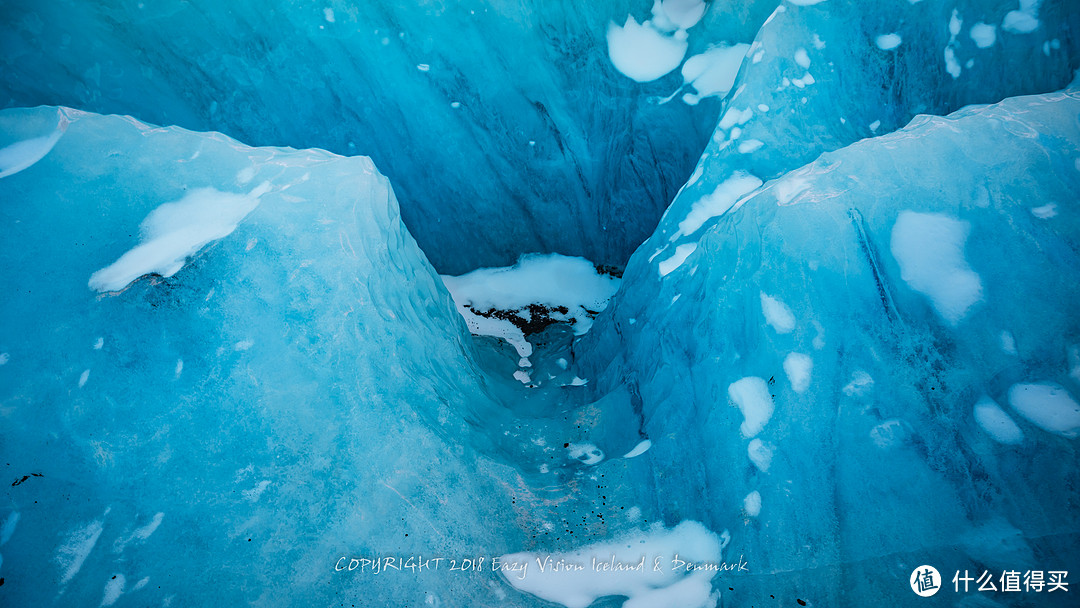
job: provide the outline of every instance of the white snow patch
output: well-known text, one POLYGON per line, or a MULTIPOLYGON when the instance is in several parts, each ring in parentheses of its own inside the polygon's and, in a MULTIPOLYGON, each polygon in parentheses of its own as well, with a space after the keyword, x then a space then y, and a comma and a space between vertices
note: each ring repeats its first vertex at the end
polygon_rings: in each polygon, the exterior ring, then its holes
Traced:
POLYGON ((86 384, 89 378, 90 374, 90 370, 86 368, 81 374, 78 383, 79 388, 83 388, 86 384))
POLYGON ((875 43, 881 50, 890 51, 896 49, 902 42, 902 37, 898 34, 892 33, 876 36, 875 43))
POLYGON ((691 28, 699 22, 706 12, 707 7, 704 0, 656 0, 652 9, 653 21, 659 29, 667 31, 691 28))
POLYGON ((23 171, 36 163, 49 153, 67 129, 69 123, 67 118, 60 113, 58 126, 51 134, 14 143, 0 149, 0 179, 23 171))
POLYGON ((794 330, 796 324, 796 320, 790 308, 782 301, 769 295, 764 292, 760 292, 760 299, 762 311, 768 324, 779 334, 787 334, 794 330))
POLYGON ((658 270, 660 277, 666 276, 682 265, 689 256, 697 249, 697 243, 688 243, 676 247, 672 256, 662 261, 658 265, 658 270))
POLYGON ((93 346, 94 351, 95 350, 101 350, 103 347, 104 343, 104 339, 102 337, 98 337, 93 346))
POLYGON ((787 355, 783 363, 784 370, 793 389, 797 393, 803 393, 809 388, 813 364, 812 357, 802 353, 792 352, 787 355))
POLYGON ((650 449, 652 445, 651 441, 647 439, 640 442, 629 452, 624 455, 623 458, 634 458, 643 454, 650 449))
POLYGON ((1042 219, 1049 219, 1055 217, 1058 213, 1056 203, 1050 203, 1045 205, 1031 209, 1031 213, 1037 218, 1042 219))
POLYGON ((770 468, 775 449, 771 443, 767 443, 758 438, 754 438, 749 443, 747 449, 748 458, 761 472, 767 473, 770 468))
POLYGON ((980 277, 970 267, 964 256, 964 247, 970 231, 970 224, 946 215, 902 211, 892 231, 891 250, 899 264, 902 277, 912 289, 928 297, 936 311, 950 324, 957 325, 973 305, 982 299, 982 286, 980 277))
POLYGON ((1008 12, 1003 19, 1001 26, 1003 30, 1018 34, 1024 34, 1031 33, 1039 27, 1038 10, 1043 0, 1020 0, 1020 9, 1008 12))
POLYGON ((944 57, 947 73, 954 79, 958 78, 962 73, 962 69, 955 55, 955 51, 951 46, 949 46, 944 49, 944 57))
POLYGON ((335 14, 333 9, 329 7, 323 8, 324 18, 328 23, 335 23, 335 14))
POLYGON ((677 232, 670 239, 675 240, 681 236, 693 234, 703 226, 709 220, 724 214, 737 202, 739 198, 755 190, 763 184, 762 180, 745 172, 738 171, 715 188, 713 192, 702 197, 693 203, 686 217, 679 223, 677 232))
POLYGON ((609 23, 607 34, 608 55, 615 68, 621 73, 638 82, 649 82, 660 78, 677 68, 685 55, 688 45, 685 35, 668 36, 656 28, 648 21, 639 25, 632 16, 628 16, 624 25, 620 27, 614 23, 609 23))
POLYGON ((699 98, 726 95, 732 88, 748 49, 749 44, 741 43, 730 46, 718 46, 696 55, 689 57, 683 65, 681 71, 685 84, 692 86, 699 98))
POLYGON ((113 605, 120 597, 123 593, 126 580, 123 574, 116 574, 106 583, 102 602, 100 606, 104 607, 113 605))
POLYGON ((1071 439, 1080 435, 1080 406, 1063 386, 1055 383, 1046 383, 1016 384, 1009 389, 1008 398, 1010 405, 1025 418, 1042 429, 1071 439))
POLYGON ((163 204, 154 210, 145 218, 140 227, 141 243, 121 256, 116 262, 94 273, 89 279, 89 287, 100 292, 121 290, 143 275, 154 274, 170 277, 180 270, 189 258, 210 242, 226 237, 234 231, 238 225, 259 204, 259 198, 269 190, 269 183, 264 183, 248 194, 225 193, 211 188, 200 188, 190 192, 178 201, 163 204))
POLYGON ((532 348, 521 329, 508 320, 482 316, 478 314, 493 310, 513 312, 524 320, 531 318, 528 311, 530 305, 535 304, 547 307, 553 319, 573 324, 576 335, 582 335, 591 328, 593 317, 590 312, 603 311, 619 287, 620 279, 598 272, 596 266, 584 258, 551 254, 545 255, 534 254, 522 256, 514 267, 482 268, 460 276, 442 275, 443 280, 471 333, 502 338, 515 347, 520 358, 532 355, 532 348), (554 312, 555 308, 565 306, 569 312, 564 315, 554 312))
POLYGON ((628 534, 613 540, 592 544, 564 554, 519 553, 504 555, 496 559, 507 568, 500 570, 509 584, 519 590, 568 608, 586 608, 599 598, 607 596, 625 596, 624 608, 646 608, 658 606, 677 606, 681 608, 714 608, 718 599, 712 589, 711 580, 718 572, 714 569, 703 568, 689 571, 667 567, 653 570, 653 559, 658 557, 665 566, 670 566, 676 555, 685 562, 703 565, 718 565, 729 535, 718 536, 696 521, 683 521, 670 531, 657 524, 648 529, 628 534), (619 568, 601 569, 605 563, 619 568))
POLYGON ((75 530, 68 535, 67 540, 58 549, 54 560, 59 565, 61 573, 60 585, 66 585, 79 571, 96 544, 103 530, 103 519, 97 519, 82 527, 75 530))
POLYGON ((1013 445, 1020 444, 1024 438, 1022 431, 1003 409, 993 400, 984 395, 975 405, 973 411, 974 418, 980 427, 994 440, 1000 443, 1013 445))
POLYGON ((570 443, 568 447, 568 458, 579 461, 586 465, 596 465, 604 459, 604 452, 592 443, 570 443))
POLYGON ((764 145, 764 142, 756 139, 747 139, 739 144, 738 148, 738 152, 742 154, 748 154, 756 151, 764 145))
POLYGON ((741 434, 746 437, 753 437, 762 431, 773 414, 774 406, 767 382, 763 378, 750 376, 743 378, 731 384, 728 389, 728 394, 731 400, 740 410, 745 420, 740 427, 741 434))
POLYGON ((846 396, 862 396, 868 393, 872 388, 874 384, 873 378, 866 372, 861 370, 853 373, 851 381, 841 390, 846 396))
POLYGON ((811 65, 811 61, 805 48, 800 47, 795 50, 793 57, 797 65, 798 65, 804 69, 808 69, 811 65))
POLYGON ((749 517, 755 518, 760 514, 762 503, 761 494, 756 490, 749 493, 743 500, 743 509, 749 517))
POLYGON ((996 43, 996 26, 980 22, 973 25, 968 34, 978 48, 988 48, 996 43))

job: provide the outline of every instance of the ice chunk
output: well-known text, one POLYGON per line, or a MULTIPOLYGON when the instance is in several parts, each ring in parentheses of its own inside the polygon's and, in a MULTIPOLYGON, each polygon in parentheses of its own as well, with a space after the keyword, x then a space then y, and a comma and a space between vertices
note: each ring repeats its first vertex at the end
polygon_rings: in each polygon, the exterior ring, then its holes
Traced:
POLYGON ((715 602, 710 581, 716 573, 721 557, 721 538, 695 521, 683 521, 669 531, 657 525, 645 531, 625 534, 614 540, 589 545, 567 553, 550 554, 536 553, 514 553, 498 557, 498 569, 511 586, 553 603, 570 608, 584 608, 603 596, 625 596, 623 608, 646 608, 650 606, 678 606, 682 608, 713 608, 715 602), (687 571, 687 563, 702 568, 687 571), (654 560, 662 566, 654 569, 654 560))
POLYGON ((679 67, 688 48, 688 43, 685 36, 672 36, 666 35, 652 26, 649 21, 639 25, 633 16, 628 16, 623 26, 619 26, 613 23, 609 24, 607 32, 608 51, 611 62, 620 73, 638 82, 649 82, 660 78, 679 67))
POLYGON ((1013 445, 1022 443, 1024 437, 1022 431, 1001 407, 989 397, 984 396, 974 406, 973 414, 977 423, 991 438, 1000 443, 1013 445))
POLYGON ((238 225, 259 203, 259 197, 269 190, 269 186, 265 184, 246 194, 221 192, 212 188, 198 188, 177 201, 163 204, 150 213, 140 226, 141 243, 121 256, 116 262, 92 274, 89 283, 90 288, 99 291, 119 291, 141 276, 151 274, 171 277, 183 267, 187 260, 210 242, 226 237, 234 231, 238 225))
POLYGON ((943 214, 933 214, 904 211, 899 214, 893 229, 890 248, 901 269, 902 276, 912 289, 927 296, 938 313, 951 324, 956 325, 963 319, 971 307, 982 299, 982 285, 980 277, 972 270, 964 256, 964 246, 970 232, 970 224, 943 214))
POLYGON ((1009 389, 1008 398, 1010 406, 1028 420, 1043 430, 1072 439, 1080 435, 1080 405, 1061 384, 1047 383, 1016 384, 1009 389))
POLYGON ((773 413, 774 406, 767 382, 759 377, 745 377, 731 384, 728 388, 729 397, 742 413, 744 421, 740 427, 740 431, 744 437, 753 437, 761 432, 770 419, 773 413))

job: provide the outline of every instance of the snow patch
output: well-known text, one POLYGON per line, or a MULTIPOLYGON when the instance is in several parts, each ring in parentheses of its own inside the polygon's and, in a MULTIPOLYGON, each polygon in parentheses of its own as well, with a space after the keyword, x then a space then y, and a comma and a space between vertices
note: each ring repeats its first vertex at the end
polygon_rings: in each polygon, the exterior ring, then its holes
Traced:
POLYGON ((744 421, 740 427, 741 434, 746 437, 753 437, 762 431, 773 414, 774 406, 767 381, 759 377, 745 377, 729 385, 728 394, 731 400, 739 409, 744 417, 744 421))
POLYGON ((733 86, 743 61, 749 48, 749 44, 741 43, 730 46, 717 46, 687 59, 681 70, 685 85, 691 86, 697 94, 697 98, 726 95, 733 86))
POLYGON ((772 444, 764 442, 758 438, 754 438, 749 443, 747 449, 748 458, 761 472, 767 473, 771 465, 775 449, 772 444))
POLYGON ((604 452, 592 443, 570 443, 568 447, 568 458, 579 461, 586 465, 596 465, 604 459, 604 452))
POLYGON ((1003 444, 1015 445, 1022 443, 1024 437, 1022 431, 1003 409, 989 397, 983 396, 975 405, 973 411, 974 418, 980 427, 994 440, 1003 444))
POLYGON ((514 267, 482 268, 460 276, 443 275, 442 279, 472 334, 497 337, 505 340, 515 347, 520 358, 532 355, 532 347, 526 339, 522 326, 533 320, 530 307, 534 305, 544 307, 552 320, 571 324, 577 336, 586 333, 591 327, 595 314, 605 309, 610 299, 618 289, 621 279, 599 272, 594 264, 583 258, 552 254, 546 255, 535 254, 522 256, 514 267), (493 311, 502 311, 499 317, 485 315, 493 311), (505 317, 516 317, 517 324, 505 317))
POLYGON ((769 295, 764 292, 760 292, 760 299, 762 311, 768 324, 779 334, 787 334, 794 330, 796 324, 796 320, 790 308, 780 300, 769 295))
POLYGON ((879 49, 889 51, 896 49, 902 43, 902 39, 900 35, 895 33, 890 33, 877 36, 875 42, 879 49))
POLYGON ((652 444, 650 440, 643 440, 636 445, 630 452, 627 453, 622 457, 627 458, 634 458, 643 454, 651 448, 652 444))
POLYGON ((969 32, 970 37, 978 48, 988 48, 995 44, 997 35, 995 26, 980 22, 973 24, 969 32))
POLYGON ((912 289, 928 297, 936 311, 950 324, 957 325, 973 305, 982 299, 982 286, 980 277, 970 267, 964 256, 964 247, 970 231, 970 224, 943 214, 922 213, 902 211, 892 231, 891 250, 899 264, 902 277, 912 289))
POLYGON ((759 492, 755 490, 749 493, 743 500, 743 509, 749 517, 755 518, 760 514, 762 503, 761 496, 759 492))
POLYGON ((17 142, 0 149, 0 179, 16 174, 34 165, 50 152, 67 129, 69 122, 66 116, 60 113, 58 126, 51 134, 17 142))
POLYGON ((797 393, 803 393, 809 388, 813 364, 812 357, 802 353, 792 352, 787 355, 783 363, 783 368, 793 389, 797 393))
POLYGON ((762 180, 745 172, 738 171, 715 188, 713 192, 702 197, 693 203, 686 217, 679 223, 677 232, 670 239, 675 240, 681 236, 694 234, 708 221, 723 214, 733 207, 739 198, 755 190, 763 184, 762 180))
POLYGON ((96 544, 103 530, 104 519, 97 519, 70 533, 65 541, 58 549, 54 560, 60 568, 61 574, 60 584, 64 585, 71 581, 79 571, 96 544))
POLYGON ((1048 383, 1015 384, 1011 387, 1008 394, 1009 404, 1022 416, 1043 430, 1071 439, 1080 435, 1080 406, 1060 384, 1048 383))
POLYGON ((668 531, 658 524, 648 529, 625 535, 617 539, 588 545, 571 552, 561 554, 515 553, 497 557, 499 563, 508 567, 500 570, 509 584, 515 588, 567 608, 585 608, 604 596, 625 596, 624 608, 641 608, 655 606, 678 606, 682 608, 713 608, 718 600, 712 589, 711 580, 716 573, 714 569, 683 570, 666 567, 655 572, 652 561, 656 557, 669 566, 677 554, 679 559, 694 564, 719 564, 728 535, 719 536, 695 521, 684 521, 668 531), (598 570, 593 564, 622 565, 620 569, 598 570))
POLYGON ((94 273, 89 279, 89 287, 100 292, 119 291, 140 277, 149 274, 171 277, 183 267, 187 259, 211 242, 225 237, 232 233, 246 216, 258 206, 260 197, 269 190, 269 183, 264 183, 246 195, 222 192, 211 188, 200 188, 190 192, 178 201, 163 204, 150 213, 140 226, 141 243, 121 256, 116 262, 94 273))
POLYGON ((660 78, 676 69, 682 61, 689 46, 685 36, 667 36, 648 21, 639 25, 632 16, 628 16, 623 27, 609 22, 607 34, 608 55, 614 67, 622 74, 638 82, 649 82, 660 78))
POLYGON ((666 276, 682 265, 689 256, 697 249, 697 243, 688 243, 676 247, 672 256, 662 261, 658 265, 658 270, 660 277, 666 276))

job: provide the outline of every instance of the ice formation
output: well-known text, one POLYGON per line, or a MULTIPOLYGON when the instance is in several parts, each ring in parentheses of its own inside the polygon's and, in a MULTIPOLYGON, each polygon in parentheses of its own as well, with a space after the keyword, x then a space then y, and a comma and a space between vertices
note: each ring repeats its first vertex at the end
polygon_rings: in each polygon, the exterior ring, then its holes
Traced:
MULTIPOLYGON (((0 2, 0 287, 0 447, 9 476, 0 505, 0 604, 16 606, 517 606, 535 608, 912 605, 911 570, 928 563, 944 573, 942 596, 958 605, 1030 606, 1031 594, 957 595, 948 579, 953 571, 1078 570, 1080 517, 1075 507, 1080 429, 1080 212, 1080 12, 1070 0, 929 0, 870 4, 820 0, 621 0, 614 2, 267 4, 206 2, 0 2)), ((1041 605, 1073 605, 1071 592, 1037 596, 1041 605)))

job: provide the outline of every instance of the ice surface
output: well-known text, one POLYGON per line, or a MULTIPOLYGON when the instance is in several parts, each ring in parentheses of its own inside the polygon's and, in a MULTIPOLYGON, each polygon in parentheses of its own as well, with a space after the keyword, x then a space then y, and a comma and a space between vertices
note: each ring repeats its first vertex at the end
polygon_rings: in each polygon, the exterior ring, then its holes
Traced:
MULTIPOLYGON (((320 148, 344 155, 367 154, 390 177, 401 200, 404 220, 440 273, 459 274, 481 267, 511 266, 523 252, 540 251, 583 256, 598 263, 621 265, 648 234, 695 162, 715 122, 719 101, 707 100, 696 106, 655 103, 681 85, 677 59, 669 68, 677 73, 645 85, 623 76, 610 62, 605 37, 608 23, 656 21, 651 0, 492 3, 473 0, 447 3, 364 2, 359 4, 270 2, 160 1, 121 0, 109 4, 66 1, 7 0, 0 21, 0 106, 66 105, 90 111, 131 115, 147 122, 224 133, 250 145, 320 148)), ((733 1, 667 0, 660 14, 675 27, 689 28, 688 54, 700 54, 717 45, 750 42, 776 0, 733 1)))
MULTIPOLYGON (((487 571, 466 582, 443 572, 422 589, 390 576, 374 579, 335 573, 334 562, 343 555, 421 552, 455 556, 521 550, 542 523, 519 524, 510 509, 515 491, 502 484, 529 445, 534 463, 551 460, 533 441, 547 429, 491 395, 514 379, 488 376, 476 364, 475 345, 441 280, 402 225, 392 189, 366 157, 343 158, 323 151, 249 147, 223 136, 150 126, 131 119, 44 107, 0 111, 0 148, 54 131, 60 114, 70 123, 50 151, 24 170, 0 178, 1 245, 0 351, 8 354, 0 379, 5 467, 15 479, 0 510, 5 605, 163 605, 291 605, 324 604, 359 595, 378 605, 418 604, 429 596, 450 605, 484 605, 495 601, 498 573, 487 571)), ((594 437, 580 430, 574 440, 629 451, 638 435, 594 437)), ((570 475, 583 464, 568 461, 546 476, 570 475)), ((548 443, 572 437, 560 426, 548 443)))
POLYGON ((691 565, 718 566, 721 560, 723 544, 720 537, 697 522, 685 521, 669 530, 657 526, 610 541, 587 546, 571 553, 548 555, 521 553, 504 555, 498 559, 508 567, 502 571, 508 582, 516 588, 568 608, 585 608, 601 597, 613 595, 626 596, 622 608, 646 608, 654 606, 678 606, 682 608, 713 608, 717 601, 710 582, 717 569, 693 569, 676 561, 691 565))
MULTIPOLYGON (((615 387, 640 396, 642 429, 653 441, 649 461, 665 474, 657 483, 667 518, 697 520, 712 529, 732 528, 730 552, 742 555, 763 578, 751 577, 724 594, 725 605, 752 605, 764 597, 801 597, 814 605, 846 605, 854 597, 906 606, 912 594, 904 579, 918 564, 931 563, 950 572, 979 560, 1014 563, 1073 562, 1080 549, 1070 479, 1076 474, 1077 390, 1070 349, 1079 343, 1073 302, 1080 301, 1079 216, 1071 202, 1079 189, 1080 85, 1059 92, 966 108, 947 117, 920 116, 899 131, 860 141, 774 178, 753 171, 766 182, 692 235, 670 240, 695 199, 730 179, 732 165, 706 155, 652 239, 635 254, 625 270, 622 288, 577 349, 594 399, 615 387), (663 274, 673 246, 694 248, 681 268, 663 274), (1042 220, 1030 210, 1056 203, 1057 215, 1042 220), (998 544, 1003 537, 989 530, 1011 530, 1007 550, 998 544), (1013 348, 1003 348, 1003 331, 1013 348)), ((785 105, 770 97, 767 121, 734 93, 720 127, 752 129, 759 122, 775 130, 785 105)), ((919 37, 906 35, 896 54, 918 45, 919 37)), ((808 43, 812 71, 825 63, 808 43)), ((822 35, 827 50, 842 41, 822 35)))
POLYGON ((254 605, 706 607, 760 605, 766 596, 807 605, 909 605, 911 567, 1074 570, 1080 545, 1075 503, 1080 422, 1079 248, 1080 84, 1068 85, 1080 63, 1080 12, 1067 0, 944 0, 869 4, 819 0, 321 4, 15 0, 0 21, 0 252, 0 442, 13 480, 0 507, 4 605, 254 605), (489 559, 475 572, 354 572, 352 562, 416 554, 489 559), (694 563, 745 558, 751 573, 671 568, 676 556, 694 563), (225 133, 193 132, 88 110, 225 133))

